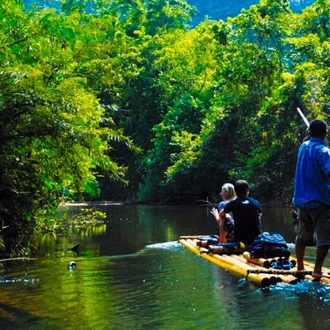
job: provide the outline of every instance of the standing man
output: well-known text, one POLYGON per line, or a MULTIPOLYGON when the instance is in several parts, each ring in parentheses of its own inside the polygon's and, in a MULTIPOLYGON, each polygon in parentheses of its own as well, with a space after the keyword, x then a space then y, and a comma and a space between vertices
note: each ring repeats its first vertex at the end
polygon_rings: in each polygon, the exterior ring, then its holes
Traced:
POLYGON ((317 245, 316 259, 312 276, 319 278, 323 277, 330 278, 330 274, 322 272, 322 268, 329 249, 330 241, 330 150, 325 141, 328 128, 326 123, 322 120, 313 120, 309 126, 309 131, 310 139, 302 143, 299 149, 295 177, 293 203, 299 210, 299 218, 298 231, 295 242, 295 248, 298 270, 304 270, 304 265, 303 260, 306 246, 317 245))

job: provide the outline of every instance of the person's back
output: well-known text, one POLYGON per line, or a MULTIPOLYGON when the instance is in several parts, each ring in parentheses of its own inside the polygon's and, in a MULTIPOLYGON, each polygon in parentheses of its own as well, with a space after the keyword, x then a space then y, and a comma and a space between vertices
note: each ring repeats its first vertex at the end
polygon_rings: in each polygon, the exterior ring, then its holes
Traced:
POLYGON ((317 207, 322 203, 329 204, 330 198, 330 188, 329 175, 330 171, 329 154, 329 149, 324 140, 316 136, 312 136, 310 139, 302 144, 299 149, 295 178, 294 195, 293 202, 295 206, 310 209, 317 207))
POLYGON ((232 212, 234 220, 235 225, 234 234, 234 239, 242 242, 247 245, 251 245, 255 238, 255 237, 261 233, 261 225, 260 218, 262 211, 260 203, 256 200, 247 196, 248 195, 249 187, 247 182, 243 180, 239 180, 235 185, 235 190, 238 197, 234 200, 230 202, 225 206, 224 211, 226 213, 232 212))
POLYGON ((236 198, 235 187, 230 183, 225 183, 222 187, 220 193, 222 200, 218 205, 218 209, 214 207, 212 208, 211 212, 214 216, 219 226, 219 242, 222 243, 226 242, 228 240, 232 240, 234 231, 234 221, 231 214, 224 214, 220 217, 221 210, 222 211, 227 203, 236 198))

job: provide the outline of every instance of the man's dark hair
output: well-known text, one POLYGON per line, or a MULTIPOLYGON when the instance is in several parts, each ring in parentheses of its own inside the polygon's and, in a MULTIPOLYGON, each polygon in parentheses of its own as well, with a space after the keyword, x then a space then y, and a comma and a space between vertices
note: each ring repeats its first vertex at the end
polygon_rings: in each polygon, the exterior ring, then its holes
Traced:
POLYGON ((318 119, 311 121, 311 122, 309 126, 309 133, 311 137, 323 137, 326 135, 328 128, 326 122, 322 120, 316 120, 318 119))
POLYGON ((235 191, 237 196, 243 198, 247 196, 249 190, 249 186, 247 181, 243 180, 238 180, 235 184, 235 191))

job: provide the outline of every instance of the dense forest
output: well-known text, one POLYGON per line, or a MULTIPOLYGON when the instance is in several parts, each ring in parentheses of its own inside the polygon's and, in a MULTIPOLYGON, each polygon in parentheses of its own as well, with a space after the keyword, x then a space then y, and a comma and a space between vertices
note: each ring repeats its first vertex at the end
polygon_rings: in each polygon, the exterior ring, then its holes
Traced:
MULTIPOLYGON (((199 0, 188 0, 187 2, 197 8, 197 11, 194 15, 192 20, 194 25, 202 21, 207 17, 214 20, 225 20, 229 17, 233 17, 238 15, 243 8, 248 9, 251 5, 255 5, 259 3, 259 0, 199 0)), ((289 0, 289 5, 293 12, 301 12, 304 8, 313 4, 316 0, 289 0)))
MULTIPOLYGON (((191 16, 191 20, 190 25, 195 26, 207 18, 211 20, 227 20, 228 17, 233 17, 238 15, 242 9, 248 9, 251 5, 255 5, 259 3, 259 0, 230 0, 232 1, 224 0, 187 0, 187 4, 196 7, 191 16)), ((32 6, 45 7, 53 7, 59 9, 61 8, 61 1, 37 0, 22 0, 26 8, 30 9, 32 6)), ((316 0, 289 0, 289 5, 293 12, 301 12, 305 8, 313 4, 316 0)))
POLYGON ((242 178, 250 182, 253 195, 266 202, 290 203, 297 150, 306 133, 306 126, 297 112, 298 106, 309 119, 328 117, 330 112, 330 42, 330 0, 319 0, 299 13, 292 12, 288 0, 263 0, 225 21, 204 20, 192 29, 190 21, 196 10, 184 0, 88 0, 46 1, 50 6, 25 8, 20 0, 2 0, 0 6, 1 23, 0 79, 0 217, 3 235, 21 230, 25 226, 45 222, 62 201, 85 198, 156 202, 165 202, 177 197, 181 201, 216 200, 222 183, 242 178))

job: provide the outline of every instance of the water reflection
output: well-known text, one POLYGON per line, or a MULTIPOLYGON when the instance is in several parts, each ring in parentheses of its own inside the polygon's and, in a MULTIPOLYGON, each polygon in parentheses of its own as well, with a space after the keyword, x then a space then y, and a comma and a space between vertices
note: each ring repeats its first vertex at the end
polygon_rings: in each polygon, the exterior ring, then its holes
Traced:
MULTIPOLYGON (((194 235, 215 233, 217 229, 209 208, 178 206, 172 207, 156 206, 101 206, 107 215, 105 223, 98 227, 73 229, 66 235, 46 234, 41 241, 35 243, 38 247, 37 260, 6 264, 0 271, 0 329, 196 329, 324 329, 329 328, 330 290, 328 286, 318 283, 301 282, 296 285, 281 284, 267 288, 259 288, 249 282, 230 273, 189 252, 176 242, 179 235, 194 235), (78 267, 70 271, 67 267, 73 259, 78 267), (79 252, 70 251, 70 247, 79 243, 79 252)), ((264 230, 281 232, 288 242, 293 242, 294 232, 289 210, 272 208, 264 211, 263 220, 264 230)), ((313 259, 316 250, 312 248, 308 251, 309 258, 313 259)), ((71 207, 69 212, 79 212, 79 207, 71 207)))

